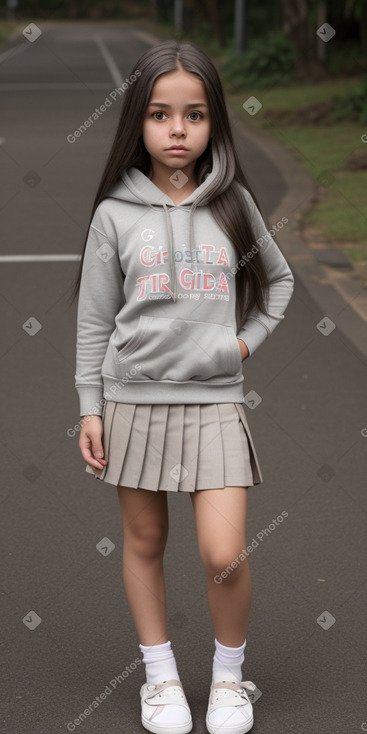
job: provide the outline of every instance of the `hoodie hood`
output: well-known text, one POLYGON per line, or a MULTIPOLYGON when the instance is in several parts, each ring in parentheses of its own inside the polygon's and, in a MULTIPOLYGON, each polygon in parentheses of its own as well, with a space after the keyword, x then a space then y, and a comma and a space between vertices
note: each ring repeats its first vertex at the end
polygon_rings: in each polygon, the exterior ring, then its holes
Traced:
MULTIPOLYGON (((136 167, 131 167, 122 173, 120 181, 116 182, 109 192, 108 197, 136 204, 142 204, 156 210, 164 211, 168 247, 170 255, 170 264, 173 287, 172 300, 177 302, 177 280, 175 276, 175 268, 173 244, 173 234, 170 210, 178 208, 189 211, 189 249, 192 250, 195 245, 194 238, 193 215, 196 206, 204 206, 208 204, 213 195, 207 190, 212 188, 213 182, 218 181, 220 172, 219 156, 215 147, 212 148, 212 158, 213 162, 212 169, 206 176, 203 182, 185 199, 179 204, 175 204, 169 196, 161 191, 149 178, 136 167)), ((179 174, 179 167, 175 173, 179 174)))

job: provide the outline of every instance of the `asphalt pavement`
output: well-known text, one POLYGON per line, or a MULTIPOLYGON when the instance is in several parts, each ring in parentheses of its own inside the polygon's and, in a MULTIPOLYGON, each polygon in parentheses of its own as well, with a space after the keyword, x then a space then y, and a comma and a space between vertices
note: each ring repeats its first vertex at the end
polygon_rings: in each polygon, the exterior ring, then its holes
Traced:
MULTIPOLYGON (((87 475, 78 446, 79 405, 75 385, 76 303, 71 309, 65 301, 77 266, 98 179, 113 137, 122 100, 110 105, 80 137, 69 143, 70 137, 129 73, 136 59, 155 39, 136 23, 39 23, 26 34, 21 33, 0 49, 0 86, 2 113, 0 125, 1 295, 3 309, 1 446, 3 477, 1 484, 1 525, 3 540, 1 582, 3 609, 2 656, 3 730, 11 734, 53 734, 70 731, 116 734, 141 732, 139 688, 145 679, 137 636, 122 583, 121 562, 123 535, 116 489, 87 475)), ((248 490, 247 542, 255 547, 249 557, 253 593, 243 678, 256 684, 253 734, 356 734, 367 729, 367 713, 364 700, 366 660, 366 475, 367 421, 365 292, 336 287, 326 269, 302 245, 298 233, 299 216, 312 199, 312 185, 290 154, 233 117, 236 146, 272 227, 284 216, 290 221, 275 237, 295 275, 295 291, 283 322, 244 366, 244 395, 254 389, 262 398, 255 409, 245 406, 265 482, 248 490), (286 512, 283 522, 273 521, 286 512)), ((206 576, 199 556, 192 505, 187 495, 169 495, 170 529, 165 558, 169 636, 194 719, 193 734, 204 732, 214 650, 214 633, 206 597, 206 576)))

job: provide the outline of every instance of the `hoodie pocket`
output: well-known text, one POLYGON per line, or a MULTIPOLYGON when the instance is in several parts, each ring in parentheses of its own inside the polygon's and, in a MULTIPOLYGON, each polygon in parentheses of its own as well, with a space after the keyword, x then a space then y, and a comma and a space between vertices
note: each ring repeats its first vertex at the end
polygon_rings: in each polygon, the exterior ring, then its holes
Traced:
POLYGON ((120 350, 114 350, 114 357, 118 372, 122 374, 139 365, 139 371, 136 380, 168 380, 176 382, 209 380, 214 383, 227 383, 229 378, 233 378, 241 372, 241 357, 240 350, 233 327, 216 323, 144 316, 140 316, 136 332, 129 342, 120 350))
POLYGON ((114 358, 116 363, 119 364, 125 362, 129 355, 134 354, 137 349, 146 336, 147 330, 144 320, 147 318, 141 315, 139 319, 138 325, 134 335, 130 339, 124 347, 118 350, 114 347, 114 358))

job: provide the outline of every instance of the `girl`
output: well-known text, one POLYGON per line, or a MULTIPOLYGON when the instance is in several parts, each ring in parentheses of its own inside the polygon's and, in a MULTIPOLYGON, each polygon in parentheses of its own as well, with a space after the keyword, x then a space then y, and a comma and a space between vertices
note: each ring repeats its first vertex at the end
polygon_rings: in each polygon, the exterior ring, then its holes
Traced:
POLYGON ((251 579, 245 549, 247 488, 264 482, 243 405, 243 362, 267 339, 283 317, 295 285, 291 270, 265 225, 235 151, 221 82, 213 63, 196 44, 168 40, 148 50, 135 64, 129 79, 116 135, 95 199, 74 294, 78 294, 76 388, 79 394, 82 423, 79 445, 88 473, 117 487, 123 526, 123 579, 145 663, 146 681, 141 688, 141 722, 149 732, 183 734, 192 730, 192 719, 167 632, 163 557, 168 534, 167 491, 190 492, 197 527, 199 552, 207 574, 207 595, 215 632, 213 666, 206 722, 209 733, 243 734, 253 726, 253 711, 246 690, 255 688, 251 681, 241 681, 251 596, 251 579))

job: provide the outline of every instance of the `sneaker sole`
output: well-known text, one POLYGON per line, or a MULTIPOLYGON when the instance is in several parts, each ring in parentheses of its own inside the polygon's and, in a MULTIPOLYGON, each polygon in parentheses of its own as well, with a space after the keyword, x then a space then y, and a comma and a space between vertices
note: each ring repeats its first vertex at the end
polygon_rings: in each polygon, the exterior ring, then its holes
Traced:
POLYGON ((161 724, 155 724, 151 721, 147 720, 142 714, 141 719, 142 724, 146 729, 154 734, 171 734, 171 732, 174 734, 188 734, 191 732, 193 725, 192 719, 186 724, 179 724, 173 725, 169 724, 165 725, 161 724))
POLYGON ((244 724, 242 725, 238 724, 234 726, 216 725, 208 723, 207 717, 206 720, 206 726, 209 734, 245 734, 253 727, 254 721, 254 716, 246 725, 244 724))

